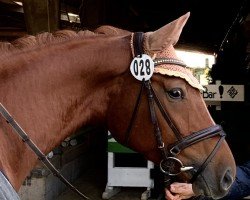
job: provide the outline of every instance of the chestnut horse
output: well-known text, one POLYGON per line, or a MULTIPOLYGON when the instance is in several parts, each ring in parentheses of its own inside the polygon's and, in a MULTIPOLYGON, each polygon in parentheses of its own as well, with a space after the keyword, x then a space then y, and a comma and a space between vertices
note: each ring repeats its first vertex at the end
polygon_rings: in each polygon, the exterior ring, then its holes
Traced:
MULTIPOLYGON (((189 12, 174 21, 153 32, 141 33, 133 33, 112 27, 100 27, 96 33, 88 32, 59 31, 53 34, 47 33, 21 38, 12 43, 3 43, 0 47, 0 101, 28 135, 45 155, 78 129, 84 125, 95 124, 106 125, 117 141, 144 155, 148 159, 160 166, 165 175, 178 177, 183 181, 192 181, 195 193, 207 195, 217 198, 224 196, 228 191, 235 177, 235 161, 227 144, 224 139, 225 135, 221 127, 215 124, 207 109, 200 92, 201 86, 188 69, 177 57, 173 47, 176 43, 189 16, 189 12), (149 77, 138 80, 134 77, 138 72, 138 67, 145 61, 145 66, 148 67, 152 60, 155 64, 155 68, 147 68, 144 73, 148 73, 149 77), (147 54, 146 60, 133 61, 134 55, 137 59, 142 59, 142 54, 147 54), (130 63, 134 72, 133 76, 130 70, 130 63)), ((38 158, 6 122, 4 118, 0 115, 0 169, 14 190, 18 191, 23 181, 36 164, 38 158)))

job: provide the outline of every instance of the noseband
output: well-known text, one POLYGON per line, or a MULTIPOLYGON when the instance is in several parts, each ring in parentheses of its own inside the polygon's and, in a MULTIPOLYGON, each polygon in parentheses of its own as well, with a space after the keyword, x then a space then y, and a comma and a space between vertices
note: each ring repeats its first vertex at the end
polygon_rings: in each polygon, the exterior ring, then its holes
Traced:
MULTIPOLYGON (((151 120, 154 128, 154 132, 157 143, 158 148, 162 155, 162 159, 159 166, 161 171, 165 176, 165 181, 166 187, 169 187, 172 181, 172 177, 176 176, 183 172, 188 171, 192 171, 192 177, 188 182, 193 183, 196 179, 205 169, 209 163, 214 157, 226 135, 221 126, 219 125, 215 125, 201 130, 184 137, 182 135, 176 126, 171 119, 167 111, 163 106, 158 97, 151 84, 150 80, 144 81, 143 79, 141 86, 132 115, 127 131, 126 130, 125 143, 128 144, 129 142, 130 134, 138 111, 141 100, 142 95, 144 88, 146 88, 149 108, 150 112, 151 120), (182 152, 182 150, 201 141, 211 138, 216 136, 220 137, 215 146, 211 152, 202 164, 197 168, 194 166, 184 166, 181 160, 175 157, 182 152), (174 144, 168 145, 172 148, 165 147, 162 137, 161 129, 160 129, 155 109, 156 105, 157 106, 168 125, 172 130, 177 140, 174 144)), ((143 37, 144 37, 142 32, 135 32, 131 40, 131 45, 133 45, 132 52, 136 57, 143 55, 143 37)), ((154 64, 155 66, 163 64, 171 64, 178 65, 182 67, 187 66, 181 61, 176 59, 168 58, 155 59, 154 64)))

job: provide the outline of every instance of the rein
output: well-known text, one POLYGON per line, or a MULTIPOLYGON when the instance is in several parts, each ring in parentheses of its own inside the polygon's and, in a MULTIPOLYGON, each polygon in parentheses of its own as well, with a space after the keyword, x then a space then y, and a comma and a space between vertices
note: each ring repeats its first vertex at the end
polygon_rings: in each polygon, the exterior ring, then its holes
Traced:
MULTIPOLYGON (((173 182, 173 178, 183 172, 192 171, 192 178, 188 181, 192 184, 201 173, 202 173, 213 158, 221 145, 222 141, 224 140, 226 135, 221 126, 217 125, 212 126, 193 133, 185 137, 184 138, 178 129, 171 119, 167 111, 163 106, 154 90, 149 78, 148 81, 142 80, 140 92, 139 92, 134 109, 125 137, 125 144, 129 143, 130 136, 139 108, 143 91, 145 87, 146 88, 151 121, 154 128, 154 132, 158 148, 160 151, 162 156, 162 160, 160 163, 160 170, 164 175, 165 186, 169 188, 171 183, 173 182), (211 152, 202 164, 197 169, 193 166, 184 166, 181 160, 175 157, 182 152, 181 151, 190 146, 204 140, 211 138, 219 135, 220 138, 211 152), (165 145, 162 139, 162 134, 159 125, 155 109, 156 105, 160 111, 166 122, 172 130, 177 140, 177 142, 171 145, 170 151, 165 145)), ((131 45, 132 55, 136 57, 141 57, 144 52, 143 45, 143 40, 144 36, 142 32, 137 32, 131 35, 131 45)), ((185 63, 179 60, 172 58, 158 58, 154 60, 154 65, 157 66, 163 64, 172 64, 177 65, 182 67, 186 67, 185 63)))
POLYGON ((44 154, 29 137, 25 132, 19 125, 15 120, 8 112, 4 106, 0 103, 0 111, 1 115, 5 118, 7 123, 10 124, 10 125, 21 138, 23 142, 27 144, 38 157, 39 160, 52 172, 54 176, 58 177, 61 181, 73 191, 83 198, 86 199, 91 199, 89 198, 83 194, 68 181, 54 166, 44 154))

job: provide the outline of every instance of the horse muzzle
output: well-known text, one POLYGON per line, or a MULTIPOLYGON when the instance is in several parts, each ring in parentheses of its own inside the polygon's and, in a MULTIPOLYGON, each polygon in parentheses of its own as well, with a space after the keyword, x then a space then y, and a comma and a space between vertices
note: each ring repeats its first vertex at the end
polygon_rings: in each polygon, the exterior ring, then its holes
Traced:
POLYGON ((229 191, 229 190, 233 183, 235 174, 234 174, 232 169, 231 168, 227 168, 224 170, 219 174, 213 176, 212 169, 208 169, 196 179, 193 183, 193 189, 195 194, 197 195, 201 195, 210 196, 214 199, 219 199, 225 196, 229 191))

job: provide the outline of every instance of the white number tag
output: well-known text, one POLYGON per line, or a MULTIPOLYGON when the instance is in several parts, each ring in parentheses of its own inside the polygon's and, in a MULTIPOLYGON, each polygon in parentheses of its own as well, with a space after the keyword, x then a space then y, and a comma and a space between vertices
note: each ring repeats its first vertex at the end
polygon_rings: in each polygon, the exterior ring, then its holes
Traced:
POLYGON ((143 53, 141 57, 135 57, 132 61, 130 65, 130 70, 133 76, 138 80, 142 81, 144 79, 145 81, 150 79, 153 74, 154 70, 154 63, 151 57, 143 53))

